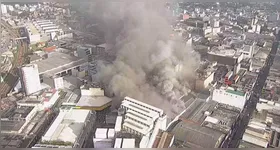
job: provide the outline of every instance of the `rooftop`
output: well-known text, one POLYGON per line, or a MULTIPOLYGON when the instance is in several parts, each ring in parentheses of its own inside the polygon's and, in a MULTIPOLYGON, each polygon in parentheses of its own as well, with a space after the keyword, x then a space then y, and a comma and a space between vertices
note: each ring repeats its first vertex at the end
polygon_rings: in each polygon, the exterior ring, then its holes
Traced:
POLYGON ((22 127, 25 122, 26 121, 21 120, 17 121, 9 120, 1 120, 1 132, 9 132, 7 133, 15 132, 19 131, 21 127, 22 127))
POLYGON ((112 100, 112 99, 105 96, 86 96, 82 95, 80 99, 76 105, 78 107, 101 107, 111 102, 112 100))
POLYGON ((53 75, 53 74, 66 70, 66 69, 80 65, 87 62, 86 61, 86 60, 60 52, 53 52, 48 58, 37 62, 32 63, 38 65, 39 74, 45 74, 45 73, 53 75))
POLYGON ((245 94, 244 92, 238 91, 237 90, 235 91, 236 90, 227 89, 226 92, 237 95, 242 96, 246 95, 245 94))
POLYGON ((219 132, 206 127, 202 127, 192 123, 180 121, 174 128, 171 132, 175 137, 176 142, 186 143, 186 147, 193 148, 217 148, 219 147, 221 143, 219 141, 223 139, 226 136, 221 132, 219 132))
POLYGON ((7 113, 1 116, 1 118, 17 119, 22 118, 26 118, 29 113, 31 112, 34 107, 22 106, 19 107, 14 109, 13 109, 7 113))
POLYGON ((80 93, 81 93, 79 89, 75 89, 74 91, 68 90, 66 90, 65 95, 64 97, 63 95, 63 103, 66 104, 75 104, 79 101, 80 97, 80 93))
POLYGON ((75 143, 76 139, 82 131, 87 118, 90 112, 89 110, 71 109, 68 110, 64 109, 62 110, 61 110, 59 114, 48 130, 42 138, 42 141, 59 141, 75 143))
POLYGON ((54 89, 48 88, 43 90, 42 90, 27 97, 25 97, 22 99, 18 101, 17 100, 17 104, 21 106, 21 104, 41 104, 45 102, 49 102, 49 101, 58 91, 54 89))
POLYGON ((239 145, 239 148, 262 148, 262 147, 254 144, 243 141, 241 141, 239 145))
POLYGON ((230 49, 223 47, 214 47, 207 53, 221 56, 228 57, 235 57, 240 55, 241 53, 238 52, 234 49, 230 49))
POLYGON ((30 31, 32 35, 39 34, 39 32, 36 28, 32 23, 28 23, 27 27, 30 31))
POLYGON ((270 49, 268 48, 260 48, 258 52, 254 55, 255 58, 266 59, 268 56, 270 52, 270 49))
POLYGON ((1 143, 1 147, 4 148, 20 148, 20 147, 24 140, 24 136, 20 135, 6 134, 2 134, 0 138, 1 143))
POLYGON ((159 130, 159 131, 155 140, 153 144, 152 148, 169 148, 170 144, 171 146, 172 139, 174 135, 170 133, 162 131, 163 130, 159 130))
POLYGON ((240 110, 237 108, 227 105, 223 104, 219 104, 214 101, 210 101, 206 102, 205 100, 199 99, 190 98, 190 99, 184 101, 185 103, 186 109, 183 114, 179 117, 179 121, 176 122, 171 125, 168 130, 169 131, 174 134, 175 138, 175 143, 187 144, 183 147, 196 148, 213 148, 219 146, 218 139, 223 139, 224 135, 228 133, 239 114, 240 110), (203 141, 200 139, 208 139, 203 141))

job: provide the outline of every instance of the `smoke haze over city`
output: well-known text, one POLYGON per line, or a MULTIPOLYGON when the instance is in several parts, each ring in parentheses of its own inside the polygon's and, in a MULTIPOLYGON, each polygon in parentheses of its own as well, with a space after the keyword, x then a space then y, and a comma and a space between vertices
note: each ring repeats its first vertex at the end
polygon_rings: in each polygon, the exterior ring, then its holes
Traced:
MULTIPOLYGON (((194 77, 194 72, 198 65, 199 59, 198 55, 192 51, 192 47, 187 45, 179 37, 175 36, 171 37, 172 33, 170 18, 172 12, 168 12, 164 6, 165 2, 157 1, 139 1, 133 2, 129 1, 113 2, 92 2, 90 6, 90 14, 92 18, 96 18, 100 21, 99 26, 105 34, 105 39, 107 44, 113 45, 113 51, 116 51, 116 59, 112 64, 108 64, 101 62, 98 63, 99 69, 97 79, 106 85, 108 85, 109 91, 115 94, 117 100, 121 100, 123 97, 128 96, 163 109, 171 117, 173 117, 184 109, 184 103, 178 99, 191 91, 188 82, 194 77)), ((121 101, 115 101, 117 105, 121 101)))

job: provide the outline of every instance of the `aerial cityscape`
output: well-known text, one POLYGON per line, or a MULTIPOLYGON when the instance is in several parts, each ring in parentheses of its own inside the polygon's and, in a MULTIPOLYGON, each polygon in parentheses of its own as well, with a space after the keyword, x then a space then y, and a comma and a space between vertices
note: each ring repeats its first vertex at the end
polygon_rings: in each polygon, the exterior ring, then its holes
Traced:
POLYGON ((143 1, 124 0, 118 1, 14 2, 1 2, 1 38, 0 61, 0 101, 1 127, 0 142, 1 148, 276 148, 280 146, 280 2, 187 2, 176 0, 157 0, 143 1))

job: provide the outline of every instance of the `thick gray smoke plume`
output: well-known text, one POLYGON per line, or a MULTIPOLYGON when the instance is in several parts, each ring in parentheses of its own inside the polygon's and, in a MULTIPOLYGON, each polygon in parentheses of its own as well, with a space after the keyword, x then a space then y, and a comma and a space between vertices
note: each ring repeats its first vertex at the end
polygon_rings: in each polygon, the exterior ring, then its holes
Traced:
POLYGON ((159 0, 150 1, 124 2, 107 2, 103 1, 100 3, 96 2, 91 4, 91 14, 101 20, 101 26, 105 33, 106 43, 115 45, 113 49, 116 53, 117 57, 113 64, 109 64, 99 63, 99 72, 96 77, 105 84, 109 86, 110 91, 114 93, 117 97, 121 99, 126 96, 134 98, 163 109, 171 117, 178 113, 184 109, 184 103, 179 100, 180 97, 190 92, 189 81, 193 76, 198 64, 198 58, 196 54, 192 53, 191 47, 187 47, 185 43, 175 37, 171 38, 172 31, 171 24, 167 20, 167 12, 164 7, 163 2, 159 0))

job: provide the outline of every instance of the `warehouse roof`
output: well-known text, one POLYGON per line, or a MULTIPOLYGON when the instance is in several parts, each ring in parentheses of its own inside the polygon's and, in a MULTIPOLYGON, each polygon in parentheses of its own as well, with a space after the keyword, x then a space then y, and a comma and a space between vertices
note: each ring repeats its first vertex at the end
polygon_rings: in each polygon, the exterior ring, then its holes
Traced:
POLYGON ((173 134, 174 134, 176 140, 185 143, 191 148, 216 148, 220 146, 221 142, 225 136, 222 132, 216 131, 206 127, 202 127, 198 125, 193 123, 185 122, 182 121, 178 123, 171 132, 173 134))
POLYGON ((52 74, 52 75, 65 70, 72 67, 78 66, 84 63, 86 63, 86 60, 64 53, 58 52, 52 52, 49 57, 46 59, 36 62, 32 63, 38 65, 39 74, 43 74, 47 73, 48 74, 52 74))

